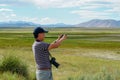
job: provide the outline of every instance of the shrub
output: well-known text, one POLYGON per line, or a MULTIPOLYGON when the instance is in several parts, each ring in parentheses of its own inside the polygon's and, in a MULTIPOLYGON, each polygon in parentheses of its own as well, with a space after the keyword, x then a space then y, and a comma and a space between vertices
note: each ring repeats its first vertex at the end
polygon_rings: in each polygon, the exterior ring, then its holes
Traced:
POLYGON ((25 77, 26 78, 28 78, 28 70, 26 64, 24 64, 21 60, 16 57, 12 56, 7 56, 9 57, 4 57, 2 61, 1 60, 0 69, 1 72, 5 72, 10 71, 12 73, 16 73, 25 77))

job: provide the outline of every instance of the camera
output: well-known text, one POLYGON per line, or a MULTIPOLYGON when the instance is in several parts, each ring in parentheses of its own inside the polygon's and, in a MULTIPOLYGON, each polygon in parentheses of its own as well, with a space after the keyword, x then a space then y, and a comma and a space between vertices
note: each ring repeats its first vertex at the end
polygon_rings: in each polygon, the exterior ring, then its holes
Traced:
POLYGON ((52 63, 57 69, 60 65, 60 64, 56 62, 56 58, 54 57, 52 57, 50 61, 51 65, 52 63))

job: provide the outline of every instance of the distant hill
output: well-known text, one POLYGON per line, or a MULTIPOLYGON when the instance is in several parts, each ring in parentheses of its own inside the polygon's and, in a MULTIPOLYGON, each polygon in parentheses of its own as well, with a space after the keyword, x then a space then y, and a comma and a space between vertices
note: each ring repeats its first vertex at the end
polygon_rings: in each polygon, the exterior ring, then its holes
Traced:
POLYGON ((77 27, 108 27, 109 28, 120 27, 120 21, 113 20, 111 19, 103 20, 97 19, 93 19, 95 20, 91 20, 87 22, 85 22, 75 25, 77 27))
POLYGON ((31 22, 21 21, 10 21, 8 22, 0 22, 0 27, 27 27, 40 26, 40 24, 36 24, 31 22))
POLYGON ((51 24, 41 25, 44 27, 72 27, 73 25, 66 24, 62 23, 59 23, 55 24, 51 24))
POLYGON ((61 23, 53 24, 43 24, 45 25, 37 24, 32 22, 20 21, 14 21, 4 22, 0 22, 0 27, 34 27, 38 26, 47 27, 89 27, 89 28, 93 27, 97 27, 100 28, 98 27, 112 28, 118 28, 119 27, 120 29, 120 21, 113 20, 111 19, 103 20, 97 19, 93 19, 95 20, 91 20, 87 22, 84 22, 79 24, 73 25, 61 23))
POLYGON ((10 21, 8 22, 0 22, 0 27, 34 27, 38 26, 49 27, 71 27, 71 25, 69 25, 62 23, 52 24, 48 24, 42 25, 31 22, 21 21, 10 21))

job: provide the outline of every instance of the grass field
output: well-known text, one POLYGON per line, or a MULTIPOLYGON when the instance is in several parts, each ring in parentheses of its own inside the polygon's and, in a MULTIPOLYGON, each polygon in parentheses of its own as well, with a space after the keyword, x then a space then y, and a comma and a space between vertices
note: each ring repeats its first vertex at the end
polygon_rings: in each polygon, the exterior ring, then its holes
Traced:
MULTIPOLYGON (((68 39, 65 41, 63 43, 60 47, 60 48, 53 50, 49 51, 57 58, 57 60, 61 65, 59 69, 55 69, 53 66, 53 72, 54 80, 85 80, 80 78, 83 77, 81 76, 87 77, 86 80, 92 80, 94 79, 93 78, 90 79, 90 77, 94 77, 95 78, 97 74, 98 75, 103 75, 107 73, 109 74, 108 77, 110 76, 111 77, 115 79, 96 79, 93 80, 120 80, 120 76, 119 78, 120 72, 120 29, 109 29, 105 28, 103 29, 93 28, 89 29, 85 28, 45 28, 50 31, 49 32, 46 36, 45 42, 47 42, 49 43, 55 40, 59 34, 66 34, 68 35, 68 39)), ((19 58, 28 65, 29 71, 30 76, 31 80, 33 80, 35 76, 35 69, 36 71, 35 64, 33 54, 31 48, 31 46, 34 41, 32 33, 33 29, 34 28, 0 28, 0 61, 5 56, 13 55, 18 57, 19 58)), ((16 74, 12 75, 11 73, 7 72, 3 73, 5 74, 0 73, 0 80, 24 80, 24 78, 23 77, 16 74)))

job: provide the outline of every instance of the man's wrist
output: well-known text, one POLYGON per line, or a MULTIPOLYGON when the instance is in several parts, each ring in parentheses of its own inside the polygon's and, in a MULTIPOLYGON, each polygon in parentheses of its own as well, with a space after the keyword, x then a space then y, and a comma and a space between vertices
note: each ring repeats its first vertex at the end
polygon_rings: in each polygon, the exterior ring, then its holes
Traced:
POLYGON ((58 39, 53 42, 55 43, 59 40, 58 39))
POLYGON ((54 41, 55 44, 57 41, 54 41))

